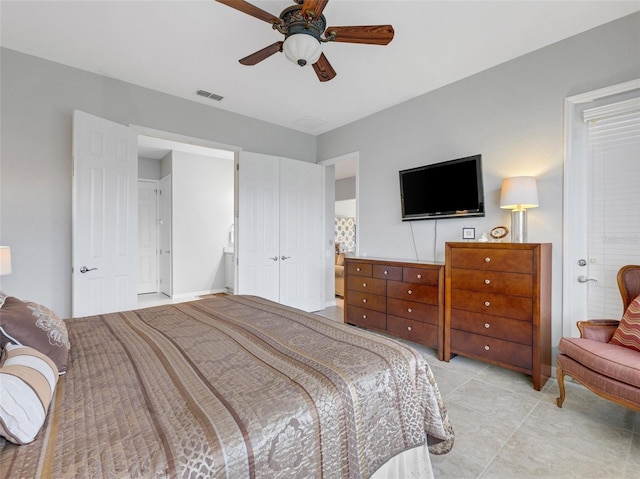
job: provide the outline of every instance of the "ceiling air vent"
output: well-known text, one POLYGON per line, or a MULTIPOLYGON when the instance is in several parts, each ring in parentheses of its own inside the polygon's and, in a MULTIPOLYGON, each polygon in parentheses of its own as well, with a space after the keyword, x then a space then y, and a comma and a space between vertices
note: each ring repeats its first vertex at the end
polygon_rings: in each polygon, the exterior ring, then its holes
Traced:
POLYGON ((203 90, 199 90, 195 93, 197 93, 197 95, 205 97, 214 100, 219 101, 223 99, 223 97, 219 95, 203 90))

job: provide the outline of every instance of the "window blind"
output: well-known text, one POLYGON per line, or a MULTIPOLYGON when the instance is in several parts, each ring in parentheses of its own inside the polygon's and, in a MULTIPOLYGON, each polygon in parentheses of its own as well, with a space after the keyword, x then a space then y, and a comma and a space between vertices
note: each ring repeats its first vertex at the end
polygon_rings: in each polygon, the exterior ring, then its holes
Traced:
POLYGON ((589 318, 620 318, 623 312, 621 299, 616 280, 618 270, 625 264, 640 264, 640 97, 590 109, 584 111, 584 119, 588 126, 589 158, 589 235, 588 241, 589 255, 589 277, 599 280, 588 284, 588 304, 589 318))

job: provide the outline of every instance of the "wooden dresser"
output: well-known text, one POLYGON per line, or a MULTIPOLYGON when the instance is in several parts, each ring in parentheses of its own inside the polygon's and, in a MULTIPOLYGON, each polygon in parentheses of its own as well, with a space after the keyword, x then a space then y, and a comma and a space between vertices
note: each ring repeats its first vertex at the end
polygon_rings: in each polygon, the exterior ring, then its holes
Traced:
POLYGON ((453 353, 518 371, 532 376, 534 388, 539 391, 551 375, 551 244, 513 243, 485 243, 458 242, 445 244, 445 319, 443 360, 448 361, 453 353))
POLYGON ((363 258, 345 258, 345 291, 344 300, 345 322, 366 328, 380 331, 437 349, 439 359, 443 358, 442 342, 444 301, 443 265, 363 258))

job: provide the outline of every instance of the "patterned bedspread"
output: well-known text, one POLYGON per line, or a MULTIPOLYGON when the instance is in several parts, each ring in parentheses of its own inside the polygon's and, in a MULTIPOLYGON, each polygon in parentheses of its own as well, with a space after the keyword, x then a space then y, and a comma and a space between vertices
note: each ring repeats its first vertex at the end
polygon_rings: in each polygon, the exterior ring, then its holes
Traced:
POLYGON ((61 376, 46 424, 35 442, 19 447, 0 439, 0 467, 3 477, 83 477, 165 478, 169 477, 242 478, 367 478, 394 455, 424 443, 427 435, 432 453, 446 453, 453 445, 453 432, 430 369, 419 353, 393 340, 252 296, 226 296, 166 306, 67 320, 72 347, 67 375, 61 376))

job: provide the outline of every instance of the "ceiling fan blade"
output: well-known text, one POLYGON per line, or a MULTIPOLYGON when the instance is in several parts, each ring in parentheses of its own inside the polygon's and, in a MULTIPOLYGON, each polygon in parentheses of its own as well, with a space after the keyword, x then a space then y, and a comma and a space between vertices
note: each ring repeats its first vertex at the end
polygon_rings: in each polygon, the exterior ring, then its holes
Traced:
POLYGON ((218 2, 240 11, 247 14, 264 21, 273 24, 280 24, 282 19, 269 13, 255 6, 250 3, 243 0, 216 0, 218 2))
POLYGON ((328 27, 325 32, 325 38, 330 39, 335 35, 332 41, 341 42, 382 45, 386 45, 394 38, 394 28, 390 25, 375 25, 371 26, 348 26, 328 27))
POLYGON ((307 12, 313 12, 313 18, 319 18, 329 0, 304 0, 301 10, 302 15, 306 17, 307 12))
POLYGON ((324 54, 323 52, 317 62, 312 65, 318 77, 321 82, 325 82, 333 79, 336 75, 335 71, 324 54))
POLYGON ((274 54, 282 51, 283 41, 279 41, 239 60, 241 64, 249 66, 255 65, 260 62, 264 60, 274 54))

